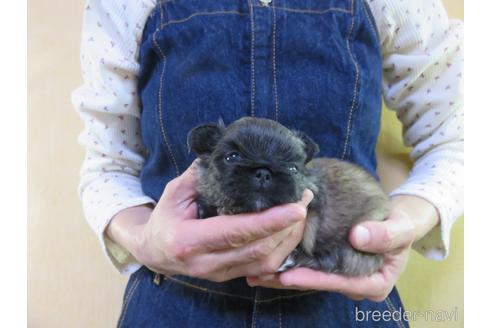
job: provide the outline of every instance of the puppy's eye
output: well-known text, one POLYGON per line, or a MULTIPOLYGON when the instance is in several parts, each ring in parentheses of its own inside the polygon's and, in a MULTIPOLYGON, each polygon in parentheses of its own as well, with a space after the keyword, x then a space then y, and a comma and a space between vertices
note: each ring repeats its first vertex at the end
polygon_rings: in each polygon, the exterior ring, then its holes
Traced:
POLYGON ((287 167, 288 171, 292 173, 297 173, 298 169, 296 165, 291 165, 287 167))
POLYGON ((225 158, 225 161, 230 163, 235 162, 241 159, 242 158, 240 154, 237 152, 230 152, 232 153, 228 153, 225 158))

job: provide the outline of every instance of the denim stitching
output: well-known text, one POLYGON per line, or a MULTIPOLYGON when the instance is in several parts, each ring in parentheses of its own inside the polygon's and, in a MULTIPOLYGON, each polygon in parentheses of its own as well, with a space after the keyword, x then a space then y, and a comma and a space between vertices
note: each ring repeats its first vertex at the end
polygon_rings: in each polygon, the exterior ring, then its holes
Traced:
POLYGON ((345 159, 346 157, 348 144, 349 142, 351 131, 352 118, 356 103, 357 92, 357 88, 359 81, 359 68, 353 54, 352 53, 350 45, 350 38, 351 38, 355 22, 354 7, 354 0, 352 0, 351 7, 352 5, 352 21, 349 32, 346 38, 346 42, 349 55, 355 67, 356 71, 356 75, 355 80, 352 100, 350 109, 349 114, 349 118, 347 123, 346 134, 343 151, 341 159, 345 159))
POLYGON ((272 41, 272 57, 273 63, 272 61, 273 71, 273 83, 275 107, 275 121, 278 121, 279 117, 278 91, 277 86, 277 72, 276 65, 277 67, 276 60, 276 13, 275 0, 273 0, 272 3, 273 24, 272 41))
MULTIPOLYGON (((396 307, 395 307, 390 299, 390 296, 388 296, 385 300, 385 302, 389 309, 393 312, 397 312, 396 307)), ((405 328, 405 327, 401 321, 399 320, 395 322, 399 328, 405 328)))
MULTIPOLYGON (((321 10, 300 9, 285 7, 278 7, 278 9, 288 11, 301 13, 322 14, 329 12, 337 12, 350 13, 352 12, 348 10, 343 8, 332 7, 327 9, 321 10)), ((160 1, 161 5, 173 2, 175 2, 178 0, 164 0, 160 1)), ((264 8, 264 6, 258 5, 254 5, 254 7, 264 8)))
MULTIPOLYGON (((294 8, 282 7, 276 7, 277 9, 289 12, 297 13, 314 14, 323 14, 331 12, 339 12, 353 14, 351 13, 353 12, 343 8, 337 8, 335 7, 322 10, 299 9, 294 8)), ((258 5, 254 5, 254 7, 263 8, 264 8, 264 6, 258 5)))
POLYGON ((163 20, 164 22, 163 11, 163 2, 165 1, 161 1, 159 2, 160 12, 160 28, 162 28, 163 20))
POLYGON ((134 292, 140 283, 143 277, 143 275, 141 271, 136 278, 134 282, 130 287, 128 294, 124 301, 123 308, 122 312, 118 321, 117 326, 119 328, 122 324, 125 318, 128 307, 134 292))
POLYGON ((210 289, 197 285, 184 281, 171 277, 167 276, 166 280, 167 279, 176 283, 195 289, 213 294, 217 294, 219 295, 237 298, 249 300, 253 300, 253 298, 251 297, 234 294, 229 293, 210 289))
POLYGON ((168 276, 164 276, 164 279, 195 289, 199 290, 203 292, 236 298, 244 299, 247 300, 254 301, 259 304, 261 303, 265 303, 282 299, 288 299, 303 296, 309 295, 310 294, 319 293, 320 291, 313 290, 285 296, 278 296, 263 300, 258 300, 255 295, 255 298, 241 295, 224 292, 213 289, 211 289, 204 287, 191 283, 172 277, 168 276))
POLYGON ((378 34, 377 30, 373 24, 373 22, 369 15, 367 11, 365 0, 361 0, 365 3, 362 4, 363 12, 368 21, 372 31, 377 37, 379 40, 379 32, 378 34))
POLYGON ((158 31, 157 29, 153 34, 153 42, 154 46, 158 49, 160 55, 163 62, 162 64, 163 66, 161 74, 159 83, 158 98, 158 106, 159 122, 162 136, 166 145, 172 161, 176 171, 176 176, 180 176, 180 172, 174 155, 170 144, 168 140, 166 132, 164 126, 162 111, 162 91, 164 74, 166 69, 166 64, 167 62, 166 57, 158 44, 156 40, 156 35, 158 31))
POLYGON ((199 12, 192 14, 189 16, 185 18, 177 20, 171 20, 161 25, 160 29, 162 29, 166 27, 166 26, 183 23, 188 21, 195 17, 200 16, 214 16, 221 15, 234 14, 243 16, 247 16, 249 14, 248 13, 237 11, 213 11, 209 12, 199 12))
POLYGON ((321 291, 306 291, 308 292, 303 292, 291 295, 283 296, 278 296, 271 298, 263 300, 259 300, 256 302, 260 303, 264 303, 278 300, 287 299, 303 296, 309 295, 311 294, 318 293, 321 291))
POLYGON ((255 293, 253 309, 252 318, 252 326, 250 327, 255 328, 256 326, 256 322, 257 310, 257 306, 258 302, 257 300, 258 288, 255 288, 255 293))
POLYGON ((278 307, 279 323, 279 328, 282 328, 282 316, 281 301, 279 301, 278 303, 278 307))
POLYGON ((255 81, 255 30, 254 11, 254 7, 251 1, 252 0, 248 0, 250 9, 251 31, 251 86, 251 116, 254 117, 255 115, 255 92, 256 88, 255 81))

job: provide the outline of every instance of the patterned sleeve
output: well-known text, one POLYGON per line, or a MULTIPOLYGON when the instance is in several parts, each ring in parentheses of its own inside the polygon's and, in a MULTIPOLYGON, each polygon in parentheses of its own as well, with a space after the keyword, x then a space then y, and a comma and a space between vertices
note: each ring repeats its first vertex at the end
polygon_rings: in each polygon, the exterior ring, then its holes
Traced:
POLYGON ((412 147, 411 158, 414 164, 407 180, 390 195, 412 195, 420 197, 432 203, 438 211, 441 223, 414 245, 414 249, 430 259, 444 259, 449 251, 450 233, 453 223, 463 212, 463 176, 464 166, 463 133, 463 25, 461 21, 450 20, 441 2, 437 0, 419 0, 411 1, 389 0, 372 0, 368 2, 378 26, 383 56, 383 90, 385 102, 389 108, 395 111, 403 126, 403 136, 405 145, 412 147))
POLYGON ((82 32, 81 53, 81 65, 84 84, 72 93, 72 101, 86 127, 79 137, 79 143, 87 150, 81 172, 79 191, 87 221, 98 237, 106 255, 120 272, 131 273, 140 266, 129 252, 105 237, 104 230, 114 215, 125 208, 155 202, 143 193, 139 176, 145 153, 140 134, 140 111, 136 91, 136 76, 139 70, 137 59, 138 47, 146 18, 154 5, 151 1, 112 1, 86 0, 82 32))

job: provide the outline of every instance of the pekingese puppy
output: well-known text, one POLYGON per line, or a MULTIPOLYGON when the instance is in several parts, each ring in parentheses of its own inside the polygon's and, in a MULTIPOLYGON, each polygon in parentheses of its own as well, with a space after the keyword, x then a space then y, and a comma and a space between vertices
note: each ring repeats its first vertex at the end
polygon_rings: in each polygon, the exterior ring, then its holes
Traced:
POLYGON ((221 214, 232 214, 260 211, 277 205, 299 201, 306 187, 314 192, 314 200, 309 204, 304 233, 302 241, 283 263, 278 271, 283 271, 295 267, 305 267, 350 276, 370 275, 379 269, 383 263, 382 255, 362 252, 353 248, 348 240, 349 229, 355 224, 364 220, 384 220, 389 211, 389 199, 372 176, 361 168, 348 162, 329 158, 313 158, 319 151, 318 145, 303 132, 291 130, 276 122, 268 119, 246 117, 238 120, 226 127, 223 123, 213 123, 197 126, 188 133, 188 148, 200 158, 198 169, 198 197, 199 217, 205 218, 221 214))

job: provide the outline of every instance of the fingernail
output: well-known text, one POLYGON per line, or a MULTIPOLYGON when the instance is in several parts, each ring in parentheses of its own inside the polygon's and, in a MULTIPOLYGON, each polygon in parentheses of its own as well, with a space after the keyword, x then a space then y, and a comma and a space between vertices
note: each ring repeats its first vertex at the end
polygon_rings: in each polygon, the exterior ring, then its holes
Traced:
POLYGON ((304 195, 307 196, 305 202, 306 200, 305 204, 306 206, 309 205, 312 200, 313 200, 314 196, 313 192, 311 190, 307 189, 304 191, 304 195))
POLYGON ((366 246, 370 241, 370 233, 368 229, 366 227, 362 226, 356 226, 354 231, 355 235, 355 240, 356 246, 361 247, 366 246))
POLYGON ((201 159, 197 158, 191 163, 190 167, 194 170, 199 166, 200 160, 201 159))

